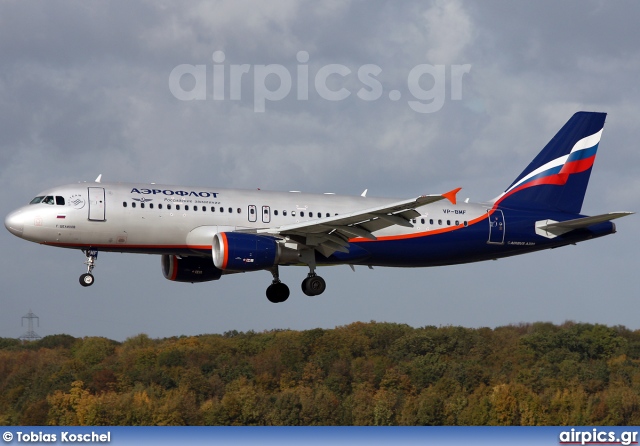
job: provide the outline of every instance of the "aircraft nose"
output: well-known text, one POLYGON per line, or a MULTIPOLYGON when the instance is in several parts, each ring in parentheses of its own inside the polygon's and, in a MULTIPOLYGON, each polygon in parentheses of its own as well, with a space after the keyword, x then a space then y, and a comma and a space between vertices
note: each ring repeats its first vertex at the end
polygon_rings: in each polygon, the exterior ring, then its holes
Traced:
POLYGON ((8 231, 17 236, 21 238, 23 233, 24 227, 24 221, 23 216, 21 211, 14 211, 6 216, 4 224, 8 231))

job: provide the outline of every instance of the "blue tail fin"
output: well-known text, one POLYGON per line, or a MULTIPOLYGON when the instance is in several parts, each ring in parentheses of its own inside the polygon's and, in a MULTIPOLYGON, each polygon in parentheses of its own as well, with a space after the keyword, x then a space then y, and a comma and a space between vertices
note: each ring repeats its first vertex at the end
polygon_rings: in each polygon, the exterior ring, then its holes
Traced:
POLYGON ((502 207, 544 209, 561 211, 576 214, 580 213, 606 116, 606 113, 587 112, 577 112, 570 119, 527 167, 495 202, 502 207))

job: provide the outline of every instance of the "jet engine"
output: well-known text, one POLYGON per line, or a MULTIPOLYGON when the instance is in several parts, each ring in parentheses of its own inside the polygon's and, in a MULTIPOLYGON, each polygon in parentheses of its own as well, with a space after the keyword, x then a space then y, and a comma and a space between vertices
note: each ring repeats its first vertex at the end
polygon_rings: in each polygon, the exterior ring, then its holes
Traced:
POLYGON ((213 265, 210 258, 206 257, 180 257, 173 255, 165 255, 162 255, 162 271, 165 278, 172 281, 185 282, 192 282, 190 283, 211 281, 221 279, 222 271, 213 265))
POLYGON ((240 271, 255 271, 270 268, 278 263, 279 255, 279 248, 278 244, 274 238, 267 236, 234 232, 221 232, 215 234, 212 247, 213 262, 216 268, 221 270, 240 271))

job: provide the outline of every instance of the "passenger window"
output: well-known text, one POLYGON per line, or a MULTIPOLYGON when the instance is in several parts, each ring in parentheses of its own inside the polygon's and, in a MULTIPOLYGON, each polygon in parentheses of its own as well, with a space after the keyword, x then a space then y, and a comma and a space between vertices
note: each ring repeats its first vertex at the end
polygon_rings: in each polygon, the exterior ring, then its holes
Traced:
POLYGON ((176 211, 177 209, 179 212, 180 208, 180 205, 176 205, 175 209, 176 207, 176 211))
POLYGON ((193 210, 196 211, 198 211, 198 206, 194 206, 193 210))
POLYGON ((237 213, 240 214, 241 214, 241 208, 237 208, 237 213))
POLYGON ((423 217, 421 220, 421 224, 425 224, 425 220, 423 217))
POLYGON ((252 208, 250 208, 250 214, 253 215, 255 214, 255 210, 252 206, 252 208))
POLYGON ((232 213, 233 211, 231 207, 229 207, 228 210, 229 213, 232 213))
POLYGON ((300 211, 300 217, 304 217, 304 211, 300 211))
POLYGON ((275 210, 273 211, 275 216, 279 215, 278 214, 278 210, 275 210))
POLYGON ((43 196, 37 196, 39 197, 35 197, 29 204, 36 204, 41 203, 44 198, 43 196))
POLYGON ((415 224, 416 224, 416 219, 412 219, 412 223, 415 224))
POLYGON ((136 207, 136 203, 134 201, 132 204, 132 208, 135 208, 136 207))
POLYGON ((326 217, 330 217, 330 213, 326 213, 326 217))
POLYGON ((283 210, 283 216, 287 216, 287 211, 285 210, 283 210))
POLYGON ((145 204, 143 203, 141 203, 140 206, 141 208, 145 208, 145 204))
POLYGON ((429 222, 430 225, 433 225, 434 224, 434 220, 432 219, 430 219, 429 222))
POLYGON ((451 224, 450 220, 447 220, 447 225, 450 226, 451 224))
POLYGON ((455 223, 456 226, 460 226, 458 225, 460 224, 458 220, 456 220, 455 223))
POLYGON ((187 205, 185 205, 185 211, 188 211, 189 210, 189 206, 187 205))
POLYGON ((211 208, 211 212, 215 212, 215 207, 212 206, 211 208))
POLYGON ((464 226, 467 227, 468 226, 468 222, 466 221, 464 221, 464 226))
POLYGON ((56 205, 65 205, 65 201, 63 197, 59 196, 56 196, 56 205))
POLYGON ((318 218, 322 218, 322 216, 320 212, 318 212, 317 215, 318 218))
POLYGON ((442 221, 440 218, 438 221, 438 225, 442 225, 442 221))
POLYGON ((172 205, 171 204, 167 204, 167 210, 171 210, 172 209, 172 205))
POLYGON ((123 207, 127 208, 125 207, 127 207, 127 202, 123 202, 123 207))
POLYGON ((154 208, 154 204, 152 203, 151 202, 149 206, 151 210, 152 209, 154 208))
POLYGON ((296 216, 296 212, 294 210, 293 212, 292 210, 291 215, 295 217, 296 216))
POLYGON ((160 211, 163 207, 163 205, 162 204, 158 204, 158 209, 160 209, 160 211))
POLYGON ((220 207, 220 212, 223 213, 224 212, 224 208, 222 207, 220 207))

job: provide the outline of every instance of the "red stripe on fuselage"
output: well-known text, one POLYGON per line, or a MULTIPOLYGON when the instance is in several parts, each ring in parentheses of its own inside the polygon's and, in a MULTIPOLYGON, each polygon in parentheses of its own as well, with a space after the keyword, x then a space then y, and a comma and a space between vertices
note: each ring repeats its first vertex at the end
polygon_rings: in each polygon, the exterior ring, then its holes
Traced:
POLYGON ((83 244, 71 243, 49 242, 42 242, 43 245, 53 246, 67 248, 75 248, 80 249, 87 248, 104 249, 112 251, 117 251, 121 248, 126 249, 146 249, 163 250, 161 249, 174 250, 206 250, 210 251, 212 249, 212 245, 166 245, 144 244, 124 244, 120 243, 116 244, 83 244))

